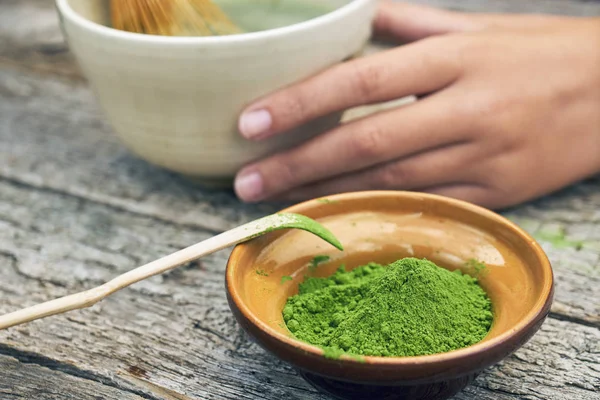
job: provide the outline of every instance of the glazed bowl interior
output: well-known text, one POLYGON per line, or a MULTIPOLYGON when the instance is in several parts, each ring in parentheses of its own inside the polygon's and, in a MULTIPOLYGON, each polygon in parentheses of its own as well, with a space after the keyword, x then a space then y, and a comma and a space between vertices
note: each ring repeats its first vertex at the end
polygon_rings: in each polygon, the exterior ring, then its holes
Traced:
POLYGON ((307 232, 293 231, 271 233, 234 249, 227 270, 227 287, 232 307, 242 325, 265 347, 303 369, 317 368, 316 373, 347 379, 363 379, 371 381, 402 379, 427 379, 449 372, 457 373, 462 369, 485 367, 507 355, 529 338, 548 312, 552 296, 553 280, 550 264, 537 243, 523 231, 499 215, 467 203, 431 195, 397 192, 364 192, 338 195, 297 205, 287 210, 300 213, 316 219, 332 231, 344 245, 345 250, 340 252, 307 232), (486 267, 478 276, 493 305, 494 322, 489 332, 482 342, 464 349, 436 355, 413 357, 366 357, 363 363, 350 359, 324 360, 314 363, 322 353, 320 349, 294 339, 283 321, 282 310, 288 297, 297 294, 299 283, 307 276, 329 276, 343 263, 348 270, 372 261, 385 264, 404 257, 426 258, 449 270, 459 269, 473 276, 476 263, 483 263, 486 267), (313 272, 309 268, 310 261, 317 255, 326 255, 331 258, 313 272), (479 361, 465 367, 456 366, 453 361, 466 361, 474 355, 479 361), (321 362, 353 365, 357 368, 346 369, 323 366, 321 362), (381 367, 380 373, 365 374, 365 368, 381 367), (292 280, 282 280, 283 276, 290 276, 292 280), (491 356, 484 361, 487 350, 491 356))

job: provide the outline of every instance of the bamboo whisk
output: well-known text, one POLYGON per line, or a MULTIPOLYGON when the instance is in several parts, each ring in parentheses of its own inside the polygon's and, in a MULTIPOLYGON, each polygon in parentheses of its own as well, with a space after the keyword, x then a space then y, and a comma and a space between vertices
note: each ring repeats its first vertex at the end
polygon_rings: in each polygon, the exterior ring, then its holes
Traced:
POLYGON ((211 0, 111 0, 110 5, 112 26, 116 29, 137 33, 168 36, 215 36, 241 33, 241 29, 234 24, 220 7, 211 0))

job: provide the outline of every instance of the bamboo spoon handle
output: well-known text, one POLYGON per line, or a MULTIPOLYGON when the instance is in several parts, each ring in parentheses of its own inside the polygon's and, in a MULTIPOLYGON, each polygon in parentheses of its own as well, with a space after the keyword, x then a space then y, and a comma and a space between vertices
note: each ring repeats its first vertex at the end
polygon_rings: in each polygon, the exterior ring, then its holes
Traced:
POLYGON ((246 224, 223 233, 144 265, 117 277, 98 287, 36 305, 4 315, 0 317, 0 330, 50 316, 67 312, 73 310, 89 307, 119 290, 145 279, 165 272, 191 261, 231 246, 244 242, 261 235, 275 230, 295 228, 307 231, 318 236, 342 251, 342 246, 332 233, 312 219, 301 215, 288 213, 282 213, 268 216, 246 224))

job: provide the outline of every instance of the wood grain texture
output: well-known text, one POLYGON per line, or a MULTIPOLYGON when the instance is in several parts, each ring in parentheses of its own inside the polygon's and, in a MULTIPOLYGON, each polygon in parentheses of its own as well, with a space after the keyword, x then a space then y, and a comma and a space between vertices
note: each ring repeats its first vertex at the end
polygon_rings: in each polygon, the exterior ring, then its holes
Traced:
POLYGON ((2 370, 0 384, 0 399, 5 400, 26 400, 30 399, 43 400, 63 399, 68 400, 143 400, 143 397, 110 386, 96 381, 54 370, 55 364, 42 365, 26 361, 21 362, 14 358, 0 354, 0 365, 2 370))
POLYGON ((58 21, 54 6, 54 0, 28 0, 24 1, 12 0, 1 0, 0 5, 0 65, 14 64, 24 68, 32 69, 44 74, 50 73, 63 75, 72 79, 82 80, 79 70, 75 64, 73 58, 66 45, 58 25, 58 21))
POLYGON ((504 215, 518 224, 534 236, 540 243, 547 254, 553 266, 557 291, 552 308, 555 317, 568 319, 575 318, 581 323, 600 328, 600 298, 597 294, 600 283, 600 176, 580 185, 569 188, 563 191, 504 213, 504 215))
MULTIPOLYGON (((229 192, 206 190, 135 158, 117 141, 60 36, 52 0, 0 0, 0 313, 94 286, 132 268, 241 223, 279 209, 273 205, 244 206, 229 192)), ((250 342, 234 321, 225 299, 223 276, 228 251, 224 251, 170 273, 138 284, 89 309, 0 332, 0 399, 149 399, 153 400, 226 399, 324 399, 292 370, 250 342)), ((524 348, 483 374, 454 400, 596 399, 600 386, 600 297, 596 294, 600 283, 600 181, 598 177, 541 200, 504 212, 539 239, 554 265, 557 288, 552 317, 524 348)), ((571 0, 415 1, 473 11, 545 12, 575 15, 600 15, 600 1, 571 0)))
MULTIPOLYGON (((289 367, 277 361, 250 342, 237 326, 228 308, 223 288, 223 273, 228 252, 220 252, 194 264, 136 285, 89 309, 36 322, 0 333, 0 352, 23 360, 31 352, 70 367, 64 371, 82 373, 133 393, 157 399, 156 388, 194 399, 215 398, 235 399, 246 398, 320 398, 289 367)), ((116 211, 110 207, 65 195, 36 190, 11 183, 0 182, 0 267, 2 271, 0 313, 93 286, 134 266, 207 237, 208 233, 196 228, 167 223, 145 216, 116 211)), ((591 399, 600 382, 595 378, 598 367, 600 332, 597 328, 550 318, 539 335, 516 355, 484 374, 470 390, 461 395, 463 399, 487 397, 491 399, 496 392, 525 396, 542 389, 549 399, 568 394, 570 398, 591 399)), ((587 300, 573 295, 576 306, 587 300)), ((558 285, 557 298, 566 286, 558 285)))

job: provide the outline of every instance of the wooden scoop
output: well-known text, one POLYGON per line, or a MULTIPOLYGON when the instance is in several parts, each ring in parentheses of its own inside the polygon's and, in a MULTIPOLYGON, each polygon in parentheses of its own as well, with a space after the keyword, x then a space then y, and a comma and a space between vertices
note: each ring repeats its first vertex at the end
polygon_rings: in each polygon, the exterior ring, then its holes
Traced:
POLYGON ((78 293, 53 300, 7 314, 0 317, 0 330, 50 316, 89 307, 119 290, 145 279, 165 272, 204 256, 234 245, 247 241, 256 237, 275 230, 295 228, 307 231, 323 239, 338 249, 343 250, 342 245, 331 232, 315 221, 302 215, 289 213, 281 213, 268 216, 246 224, 223 233, 132 270, 98 287, 78 293))

